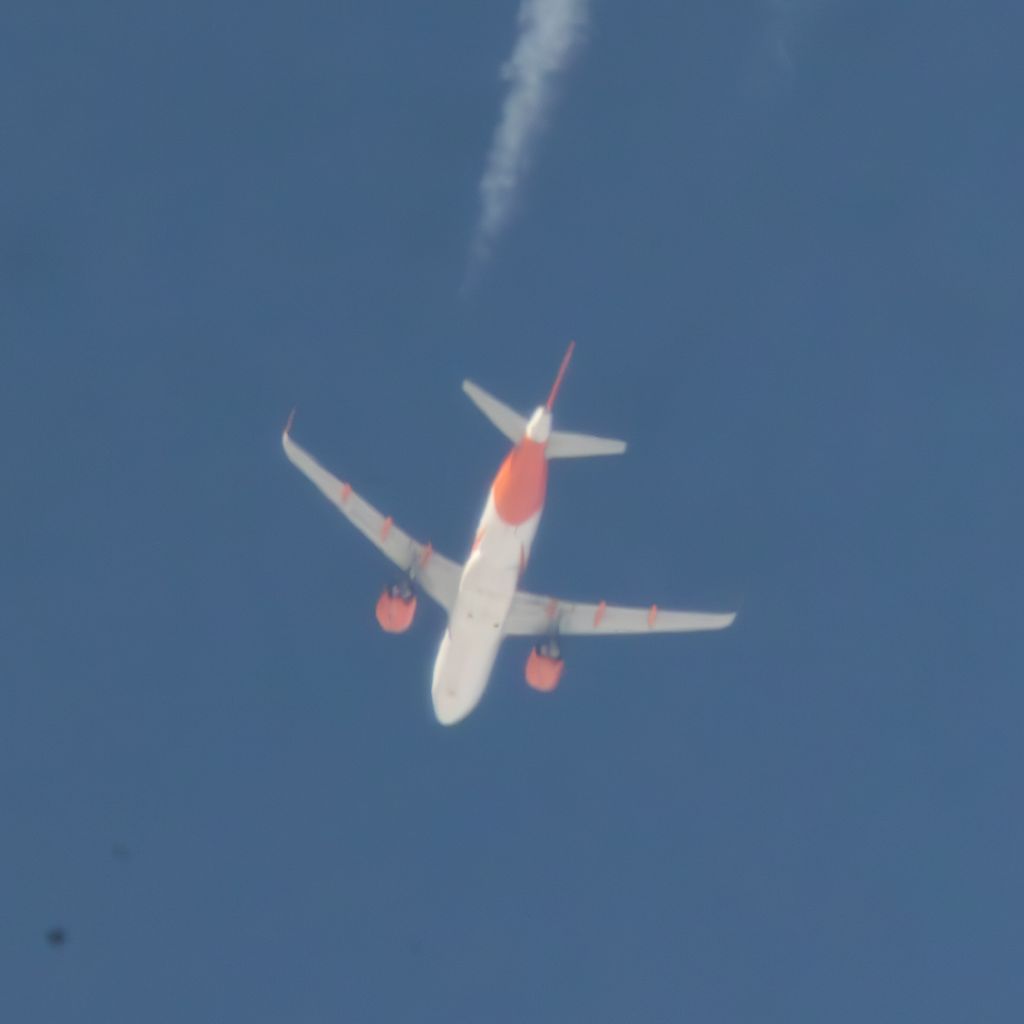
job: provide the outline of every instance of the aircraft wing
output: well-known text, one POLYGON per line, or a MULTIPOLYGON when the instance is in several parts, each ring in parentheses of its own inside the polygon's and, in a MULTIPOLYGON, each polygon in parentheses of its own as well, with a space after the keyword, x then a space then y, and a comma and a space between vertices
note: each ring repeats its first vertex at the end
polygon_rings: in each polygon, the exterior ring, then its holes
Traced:
POLYGON ((612 635, 716 630, 728 627, 735 618, 735 613, 716 613, 662 610, 654 606, 638 608, 571 602, 520 591, 514 597, 505 625, 506 635, 540 636, 555 633, 562 635, 612 635))
POLYGON ((450 613, 453 607, 462 571, 461 566, 433 550, 431 544, 423 545, 412 538, 356 493, 350 486, 327 471, 308 453, 290 438, 290 420, 282 438, 283 448, 290 461, 317 486, 320 490, 361 533, 404 572, 408 572, 424 591, 450 613))

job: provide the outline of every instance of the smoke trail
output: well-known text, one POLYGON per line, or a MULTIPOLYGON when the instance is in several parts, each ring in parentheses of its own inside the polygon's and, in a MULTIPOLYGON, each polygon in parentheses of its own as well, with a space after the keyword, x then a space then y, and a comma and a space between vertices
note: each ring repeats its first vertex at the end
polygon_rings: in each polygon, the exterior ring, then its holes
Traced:
POLYGON ((513 208, 518 187, 528 167, 534 144, 542 128, 551 98, 554 81, 569 59, 586 26, 588 0, 522 0, 518 16, 519 33, 513 53, 502 69, 502 76, 509 84, 502 111, 480 184, 481 210, 471 251, 470 275, 486 261, 496 239, 507 223, 513 208))

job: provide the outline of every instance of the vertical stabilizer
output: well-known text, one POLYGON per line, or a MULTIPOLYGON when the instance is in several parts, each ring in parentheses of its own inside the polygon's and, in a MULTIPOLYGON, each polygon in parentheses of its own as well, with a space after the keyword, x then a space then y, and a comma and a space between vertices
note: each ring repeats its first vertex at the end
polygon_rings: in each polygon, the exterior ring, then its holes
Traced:
POLYGON ((561 364, 556 378, 546 403, 546 408, 549 413, 551 412, 556 398, 573 353, 575 345, 575 340, 570 342, 561 364))
POLYGON ((469 380, 463 381, 463 390, 483 413, 508 439, 517 444, 526 436, 545 445, 546 458, 588 457, 621 454, 627 449, 625 441, 562 431, 550 431, 551 413, 574 351, 575 342, 571 341, 563 358, 545 405, 537 408, 530 421, 469 380))

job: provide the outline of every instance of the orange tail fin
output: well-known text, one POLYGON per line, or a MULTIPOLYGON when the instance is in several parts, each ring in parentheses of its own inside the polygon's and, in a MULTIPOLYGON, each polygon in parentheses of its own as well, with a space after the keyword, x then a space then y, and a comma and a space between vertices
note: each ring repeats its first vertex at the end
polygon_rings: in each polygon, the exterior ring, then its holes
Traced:
POLYGON ((551 412, 566 371, 574 350, 575 341, 570 341, 568 348, 562 361, 556 378, 546 403, 547 411, 551 412))

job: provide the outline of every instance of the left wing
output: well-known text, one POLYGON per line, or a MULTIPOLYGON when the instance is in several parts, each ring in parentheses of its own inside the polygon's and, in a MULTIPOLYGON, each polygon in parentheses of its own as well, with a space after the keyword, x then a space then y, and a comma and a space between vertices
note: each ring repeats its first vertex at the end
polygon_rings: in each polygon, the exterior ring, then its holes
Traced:
POLYGON ((350 486, 328 472, 308 453, 290 438, 291 419, 282 437, 283 448, 290 461, 313 482, 350 522, 397 566, 412 577, 425 592, 449 612, 453 607, 463 567, 434 551, 431 544, 424 545, 416 541, 395 525, 391 517, 386 517, 357 494, 350 486))
POLYGON ((555 633, 563 635, 609 635, 716 630, 728 627, 735 620, 735 613, 716 613, 660 610, 656 606, 637 608, 570 602, 520 591, 514 597, 505 625, 505 634, 533 636, 555 633))

